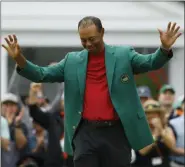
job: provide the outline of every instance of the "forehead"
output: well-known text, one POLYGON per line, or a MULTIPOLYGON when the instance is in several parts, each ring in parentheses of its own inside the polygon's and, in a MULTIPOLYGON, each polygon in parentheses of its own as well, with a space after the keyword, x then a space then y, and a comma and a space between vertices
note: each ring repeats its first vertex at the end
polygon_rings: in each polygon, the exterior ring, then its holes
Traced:
POLYGON ((160 115, 160 113, 156 111, 157 112, 146 112, 146 115, 150 117, 155 117, 160 115))
POLYGON ((168 94, 174 95, 174 92, 171 90, 167 90, 165 91, 161 94, 165 94, 163 95, 168 94))
POLYGON ((17 104, 13 102, 9 101, 5 102, 1 105, 15 106, 17 106, 17 104))
POLYGON ((93 24, 89 25, 84 27, 83 26, 79 27, 79 34, 81 38, 87 38, 95 36, 97 36, 99 33, 96 26, 93 24))

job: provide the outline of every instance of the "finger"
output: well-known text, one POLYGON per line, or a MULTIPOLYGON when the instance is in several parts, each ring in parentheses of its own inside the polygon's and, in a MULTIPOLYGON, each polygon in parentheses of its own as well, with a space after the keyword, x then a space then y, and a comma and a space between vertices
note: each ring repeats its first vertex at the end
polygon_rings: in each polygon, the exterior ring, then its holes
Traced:
POLYGON ((11 46, 10 42, 6 37, 5 40, 9 46, 11 46))
POLYGON ((162 35, 163 31, 159 29, 158 30, 159 34, 162 35))
POLYGON ((15 34, 13 34, 13 38, 15 43, 17 43, 17 38, 15 34))
POLYGON ((13 39, 11 35, 8 35, 10 42, 14 43, 13 42, 13 39))
POLYGON ((2 43, 2 47, 6 49, 8 52, 8 47, 3 44, 2 43))
POLYGON ((172 22, 169 22, 167 27, 167 31, 170 31, 171 23, 172 22))
POLYGON ((173 32, 175 29, 176 24, 175 22, 172 26, 170 31, 173 32))
POLYGON ((180 28, 180 26, 178 26, 174 31, 174 35, 176 35, 176 34, 180 28))
POLYGON ((183 34, 181 33, 177 33, 175 36, 175 40, 183 34))

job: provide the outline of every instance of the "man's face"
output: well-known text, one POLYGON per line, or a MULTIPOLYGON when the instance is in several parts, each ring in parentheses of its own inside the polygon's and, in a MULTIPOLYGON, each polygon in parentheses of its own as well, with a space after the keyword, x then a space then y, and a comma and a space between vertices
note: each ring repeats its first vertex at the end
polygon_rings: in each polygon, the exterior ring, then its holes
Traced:
POLYGON ((14 114, 12 113, 16 114, 18 111, 18 105, 15 103, 11 102, 7 102, 3 104, 2 107, 4 108, 5 112, 8 112, 14 114))
POLYGON ((152 123, 155 118, 160 118, 160 113, 158 112, 147 112, 146 115, 150 128, 153 129, 154 127, 153 128, 153 123, 152 123))
POLYGON ((86 27, 80 27, 79 29, 79 33, 81 41, 82 44, 84 48, 88 50, 90 52, 95 53, 99 52, 101 48, 103 43, 103 39, 104 29, 102 29, 100 33, 97 28, 93 23, 92 25, 90 25, 86 27))
POLYGON ((159 102, 163 105, 168 105, 168 106, 173 104, 174 102, 175 97, 174 93, 170 90, 166 90, 166 91, 160 94, 159 97, 159 102))

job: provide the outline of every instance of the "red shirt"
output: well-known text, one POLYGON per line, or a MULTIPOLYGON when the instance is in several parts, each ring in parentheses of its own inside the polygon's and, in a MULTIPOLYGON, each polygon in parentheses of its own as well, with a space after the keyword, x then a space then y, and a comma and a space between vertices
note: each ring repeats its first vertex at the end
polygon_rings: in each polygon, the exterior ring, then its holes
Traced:
POLYGON ((84 96, 84 102, 83 109, 84 107, 83 116, 84 119, 93 120, 113 120, 117 118, 117 115, 115 111, 112 103, 110 97, 106 75, 105 60, 105 50, 102 51, 102 52, 97 55, 94 55, 90 54, 88 58, 87 72, 86 75, 86 86, 84 96))

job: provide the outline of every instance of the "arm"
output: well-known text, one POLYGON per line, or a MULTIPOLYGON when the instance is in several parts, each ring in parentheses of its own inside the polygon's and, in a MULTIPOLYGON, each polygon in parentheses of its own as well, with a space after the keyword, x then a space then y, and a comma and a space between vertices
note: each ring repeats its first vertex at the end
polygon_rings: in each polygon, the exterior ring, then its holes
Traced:
POLYGON ((144 156, 146 155, 154 148, 155 144, 155 143, 152 144, 147 146, 140 150, 139 151, 140 154, 144 156))
POLYGON ((25 147, 27 143, 27 139, 25 134, 24 134, 23 130, 20 126, 16 126, 15 129, 15 137, 16 145, 18 149, 21 149, 25 147))
POLYGON ((1 136, 1 141, 0 139, 1 144, 1 148, 5 150, 5 151, 9 151, 10 143, 10 141, 9 140, 2 137, 1 136))
POLYGON ((54 65, 45 67, 41 67, 34 64, 27 60, 26 59, 26 63, 23 68, 20 68, 18 65, 17 70, 18 74, 19 74, 24 77, 31 81, 39 83, 44 82, 63 82, 64 80, 64 69, 65 65, 68 55, 68 53, 65 58, 58 63, 54 65))
POLYGON ((37 105, 31 104, 33 105, 29 105, 30 113, 31 116, 34 120, 36 122, 42 126, 43 128, 47 129, 49 125, 50 121, 49 120, 49 114, 47 113, 42 112, 37 105))
POLYGON ((161 48, 158 48, 155 53, 143 55, 138 53, 131 47, 130 49, 129 47, 129 56, 131 63, 131 64, 133 71, 134 74, 144 73, 149 71, 156 70, 162 67, 166 63, 173 57, 173 53, 171 49, 169 52, 168 52, 161 48))
POLYGON ((56 111, 57 111, 58 108, 61 108, 61 97, 63 93, 64 88, 64 84, 63 83, 59 85, 59 89, 57 94, 51 105, 51 110, 50 108, 49 112, 52 113, 56 111))
POLYGON ((184 148, 180 148, 174 147, 172 150, 173 153, 177 155, 184 156, 185 154, 185 149, 184 148))
POLYGON ((37 82, 63 82, 64 80, 64 69, 65 63, 67 59, 68 53, 65 58, 66 59, 64 59, 58 63, 58 64, 46 67, 40 67, 32 63, 27 60, 26 59, 22 53, 21 49, 18 42, 16 35, 8 35, 5 39, 7 46, 3 44, 2 47, 4 47, 7 51, 9 56, 13 58, 17 65, 17 72, 22 76, 32 81, 37 82))
POLYGON ((172 135, 174 136, 175 142, 174 147, 172 147, 170 148, 172 152, 173 153, 177 155, 184 156, 185 154, 185 149, 184 148, 180 148, 176 147, 176 140, 177 136, 174 128, 173 125, 169 124, 169 128, 170 128, 173 134, 172 135))
POLYGON ((175 146, 175 138, 172 131, 169 127, 166 127, 161 133, 161 138, 166 146, 170 149, 173 149, 175 146))

